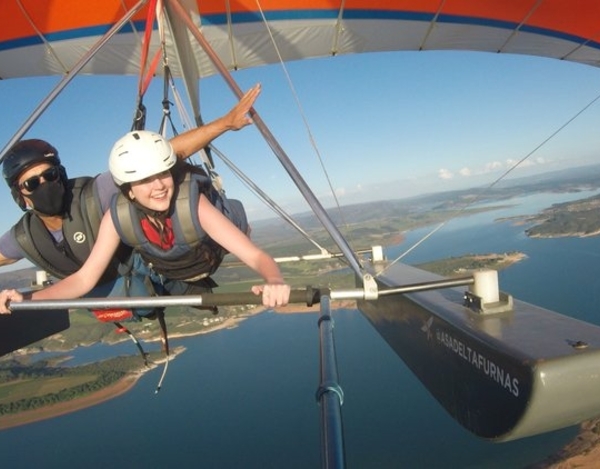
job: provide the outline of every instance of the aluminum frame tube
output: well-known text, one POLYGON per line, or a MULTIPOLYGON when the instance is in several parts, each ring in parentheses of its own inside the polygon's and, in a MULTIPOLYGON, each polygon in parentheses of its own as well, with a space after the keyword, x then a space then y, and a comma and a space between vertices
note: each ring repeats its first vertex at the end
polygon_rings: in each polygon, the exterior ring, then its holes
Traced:
POLYGON ((123 26, 127 22, 146 4, 148 0, 141 0, 136 4, 121 18, 121 20, 113 25, 98 42, 96 42, 93 46, 63 78, 30 115, 28 119, 24 122, 0 153, 0 163, 3 160, 6 154, 13 145, 22 138, 22 137, 61 92, 81 70, 95 55, 123 26))
MULTIPOLYGON (((364 272, 358 259, 317 198, 256 111, 254 107, 249 111, 256 126, 263 136, 310 206, 315 214, 343 253, 356 275, 363 279, 364 272)), ((192 20, 188 13, 183 7, 178 0, 169 0, 169 4, 184 22, 214 65, 239 100, 244 94, 225 66, 216 54, 192 20)))
POLYGON ((333 321, 330 310, 330 298, 322 295, 320 304, 321 310, 320 317, 318 322, 320 339, 320 382, 316 397, 321 409, 321 433, 322 467, 328 469, 345 468, 345 452, 341 406, 343 402, 343 392, 338 382, 337 363, 333 331, 333 321))
MULTIPOLYGON (((207 293, 200 295, 165 296, 149 297, 118 297, 51 300, 28 300, 10 303, 10 308, 14 311, 31 310, 74 309, 78 308, 97 309, 161 307, 178 306, 225 306, 249 304, 256 305, 262 304, 262 296, 247 292, 238 292, 236 293, 207 293)), ((326 297, 328 302, 332 300, 354 299, 359 300, 366 299, 364 289, 353 289, 331 290, 326 288, 310 287, 303 289, 295 289, 290 291, 289 304, 305 304, 309 307, 321 302, 326 297)), ((448 279, 417 283, 380 290, 378 296, 385 296, 474 284, 474 277, 463 277, 455 279, 448 279)))

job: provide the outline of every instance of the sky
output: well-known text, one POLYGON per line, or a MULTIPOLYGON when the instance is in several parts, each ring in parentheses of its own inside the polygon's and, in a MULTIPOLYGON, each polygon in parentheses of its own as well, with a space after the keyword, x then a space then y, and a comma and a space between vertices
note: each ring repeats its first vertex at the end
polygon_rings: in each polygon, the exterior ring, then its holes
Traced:
MULTIPOLYGON (((595 103, 538 150, 532 152, 600 94, 600 69, 589 66, 544 58, 475 52, 382 52, 305 60, 259 67, 232 73, 243 91, 260 81, 263 90, 254 107, 324 207, 334 206, 333 188, 340 205, 376 200, 402 198, 426 193, 470 187, 486 187, 519 161, 533 152, 509 177, 517 177, 568 167, 600 162, 600 102, 595 103)), ((87 76, 76 77, 24 136, 50 141, 58 150, 70 177, 96 174, 107 169, 107 159, 113 143, 130 129, 137 92, 137 77, 87 76)), ((307 204, 255 126, 221 136, 213 143, 279 205, 291 213, 308 210, 307 204)), ((0 80, 3 109, 0 128, 2 148, 59 81, 57 77, 0 80)), ((200 83, 201 111, 207 123, 233 107, 236 99, 220 77, 210 77, 200 83)), ((228 196, 243 200, 251 221, 275 215, 239 182, 218 159, 215 167, 223 178, 228 196)), ((148 90, 144 100, 148 108, 147 129, 157 130, 161 117, 162 79, 158 79, 148 90)), ((5 201, 5 215, 0 221, 0 231, 8 230, 21 214, 3 183, 0 187, 0 199, 5 201)), ((178 132, 186 130, 178 118, 175 106, 172 111, 178 132)), ((182 85, 177 91, 185 96, 182 85)))

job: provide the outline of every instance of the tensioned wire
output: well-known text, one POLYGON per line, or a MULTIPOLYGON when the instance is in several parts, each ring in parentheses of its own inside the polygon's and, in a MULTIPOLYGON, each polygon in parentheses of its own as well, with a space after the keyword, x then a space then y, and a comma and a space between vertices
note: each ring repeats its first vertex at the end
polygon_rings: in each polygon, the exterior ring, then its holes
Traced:
POLYGON ((600 99, 600 93, 558 128, 527 154, 514 164, 499 177, 488 185, 481 188, 472 201, 465 204, 458 212, 455 216, 441 223, 425 235, 386 266, 377 276, 383 274, 387 269, 400 260, 440 229, 450 221, 460 216, 466 210, 473 205, 480 201, 482 197, 488 193, 492 188, 506 177, 552 139, 563 130, 588 109, 597 101, 600 99))

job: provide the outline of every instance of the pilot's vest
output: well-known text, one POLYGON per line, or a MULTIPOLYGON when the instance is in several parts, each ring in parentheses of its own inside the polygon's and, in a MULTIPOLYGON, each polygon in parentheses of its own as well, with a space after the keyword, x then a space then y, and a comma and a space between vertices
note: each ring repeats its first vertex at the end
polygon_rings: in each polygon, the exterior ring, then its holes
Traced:
POLYGON ((143 212, 133 204, 122 194, 115 195, 111 203, 111 213, 114 225, 123 243, 134 248, 155 271, 169 279, 186 281, 191 283, 209 276, 214 273, 221 263, 227 251, 208 236, 202 228, 198 216, 198 206, 200 195, 204 194, 215 207, 219 210, 243 232, 248 233, 248 224, 244 208, 239 201, 227 198, 214 189, 208 176, 192 172, 187 172, 182 182, 176 186, 175 201, 171 208, 171 219, 174 238, 174 246, 165 250, 149 241, 141 228, 141 221, 144 216, 143 212))
MULTIPOLYGON (((67 192, 70 196, 69 211, 63 217, 62 231, 64 239, 58 244, 35 212, 28 210, 12 229, 15 238, 25 253, 27 259, 53 276, 61 279, 79 270, 88 257, 96 240, 103 214, 94 178, 86 177, 67 180, 67 192)), ((111 263, 102 277, 100 283, 115 279, 118 275, 117 268, 120 260, 125 260, 130 252, 129 248, 121 246, 115 259, 111 263)))

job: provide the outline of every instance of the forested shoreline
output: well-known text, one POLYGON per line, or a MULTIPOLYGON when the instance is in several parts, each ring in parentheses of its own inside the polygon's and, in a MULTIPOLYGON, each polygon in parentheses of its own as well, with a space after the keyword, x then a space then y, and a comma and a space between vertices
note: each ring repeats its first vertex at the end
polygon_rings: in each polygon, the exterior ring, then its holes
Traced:
MULTIPOLYGON (((30 365, 25 365, 13 360, 0 363, 0 418, 5 415, 13 414, 38 409, 59 403, 78 399, 103 389, 121 380, 129 375, 141 373, 146 368, 140 356, 133 355, 117 357, 76 367, 59 366, 51 361, 42 360, 30 365)), ((155 357, 149 357, 157 359, 161 357, 157 352, 155 357)))

